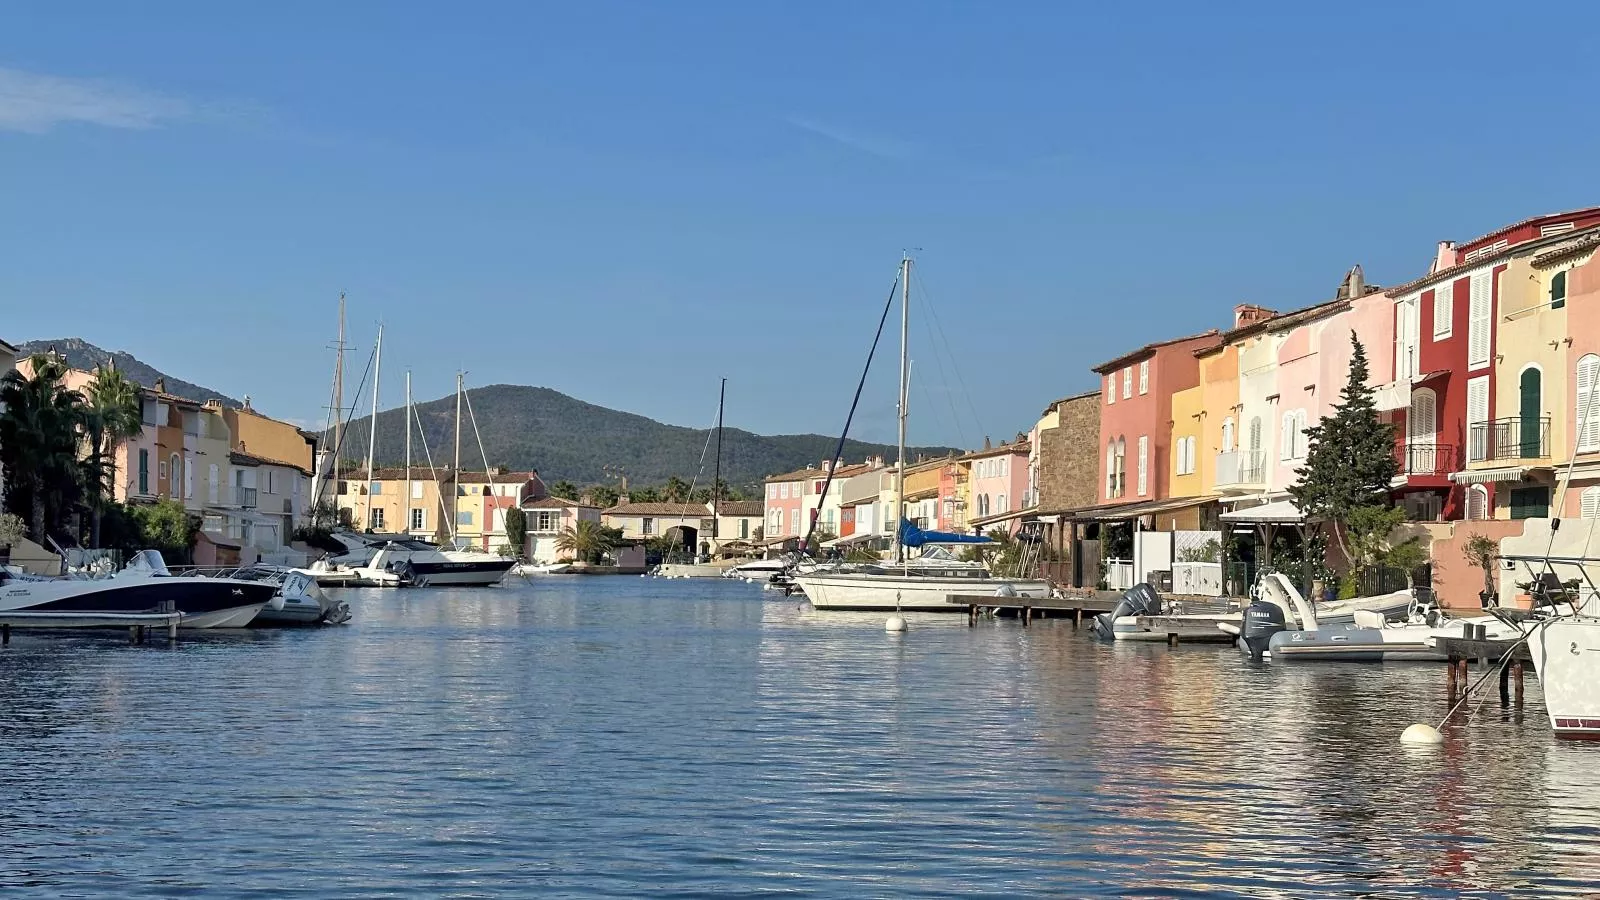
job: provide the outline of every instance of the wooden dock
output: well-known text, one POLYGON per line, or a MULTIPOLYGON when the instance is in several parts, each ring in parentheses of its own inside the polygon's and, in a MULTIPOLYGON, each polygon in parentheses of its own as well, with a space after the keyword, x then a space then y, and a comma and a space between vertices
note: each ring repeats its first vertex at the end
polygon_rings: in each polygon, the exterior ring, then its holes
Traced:
POLYGON ((0 646, 9 645, 12 629, 96 629, 125 627, 129 629, 130 644, 142 644, 152 629, 165 628, 169 641, 175 641, 183 613, 174 611, 140 613, 23 611, 0 612, 0 646))
POLYGON ((1136 623, 1151 636, 1148 640, 1163 640, 1170 645, 1181 643, 1232 643, 1237 639, 1237 635, 1225 632, 1218 627, 1219 622, 1239 623, 1238 615, 1219 612, 1214 619, 1194 620, 1191 613, 1182 617, 1174 616, 1139 616, 1136 623))
POLYGON ((1523 704, 1525 667, 1534 663, 1526 640, 1496 640, 1457 638, 1438 638, 1435 645, 1447 658, 1447 687, 1452 703, 1459 692, 1463 694, 1470 693, 1472 685, 1470 662, 1498 665, 1498 683, 1501 705, 1521 708, 1523 704))
POLYGON ((947 601, 954 605, 968 607, 969 625, 975 624, 982 610, 991 610, 996 614, 1015 615, 1026 628, 1034 618, 1071 617, 1075 629, 1081 626, 1085 615, 1091 616, 1113 610, 1123 593, 1110 591, 1095 591, 1069 594, 1062 597, 1037 598, 963 594, 948 596, 947 601))

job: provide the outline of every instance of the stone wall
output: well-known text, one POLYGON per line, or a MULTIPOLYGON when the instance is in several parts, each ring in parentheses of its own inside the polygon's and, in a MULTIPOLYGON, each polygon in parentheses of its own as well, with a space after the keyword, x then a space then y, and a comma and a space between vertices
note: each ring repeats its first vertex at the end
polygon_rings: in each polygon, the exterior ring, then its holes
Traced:
POLYGON ((1039 466, 1039 508, 1046 511, 1075 508, 1095 505, 1099 499, 1099 454, 1100 396, 1098 392, 1061 401, 1058 408, 1061 426, 1040 431, 1039 466))

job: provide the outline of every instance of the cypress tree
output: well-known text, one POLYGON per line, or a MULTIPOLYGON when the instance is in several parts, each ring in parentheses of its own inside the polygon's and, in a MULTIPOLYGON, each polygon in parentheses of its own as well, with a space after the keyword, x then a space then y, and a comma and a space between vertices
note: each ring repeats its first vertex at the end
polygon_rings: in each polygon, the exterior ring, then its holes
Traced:
POLYGON ((1321 520, 1331 524, 1344 547, 1343 530, 1353 509, 1386 505, 1391 482, 1400 469, 1394 452, 1394 427, 1379 420, 1372 389, 1367 385, 1369 366, 1363 345, 1352 330, 1352 353, 1347 382, 1331 414, 1306 430, 1308 449, 1305 465, 1298 470, 1299 480, 1289 492, 1308 520, 1321 520))

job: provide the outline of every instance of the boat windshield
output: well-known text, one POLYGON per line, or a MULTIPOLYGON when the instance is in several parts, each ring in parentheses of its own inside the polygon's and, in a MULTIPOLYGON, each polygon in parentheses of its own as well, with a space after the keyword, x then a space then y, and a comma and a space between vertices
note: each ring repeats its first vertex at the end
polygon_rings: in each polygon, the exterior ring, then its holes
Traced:
POLYGON ((159 551, 152 549, 138 551, 131 559, 125 568, 128 571, 137 572, 160 576, 169 576, 170 573, 159 551))

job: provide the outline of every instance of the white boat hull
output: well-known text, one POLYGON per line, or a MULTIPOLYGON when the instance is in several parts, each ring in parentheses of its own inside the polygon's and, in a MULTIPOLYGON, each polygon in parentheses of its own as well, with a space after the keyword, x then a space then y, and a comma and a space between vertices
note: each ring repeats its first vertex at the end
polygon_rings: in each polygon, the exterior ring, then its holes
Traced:
POLYGON ((965 612, 967 607, 949 603, 949 597, 957 595, 993 595, 1005 585, 1018 597, 1044 598, 1050 596, 1047 582, 988 578, 945 578, 929 576, 859 575, 841 573, 800 575, 793 580, 805 593, 814 609, 820 610, 965 612))
POLYGON ((1600 739, 1600 619, 1555 619, 1532 628, 1529 633, 1528 644, 1541 685, 1552 729, 1557 737, 1600 739))
POLYGON ((208 629, 213 628, 244 628, 252 622, 267 604, 259 603, 235 608, 184 616, 180 623, 180 628, 208 629))
POLYGON ((671 563, 661 565, 656 574, 661 577, 672 578, 704 578, 721 577, 727 571, 727 567, 704 564, 671 563))

